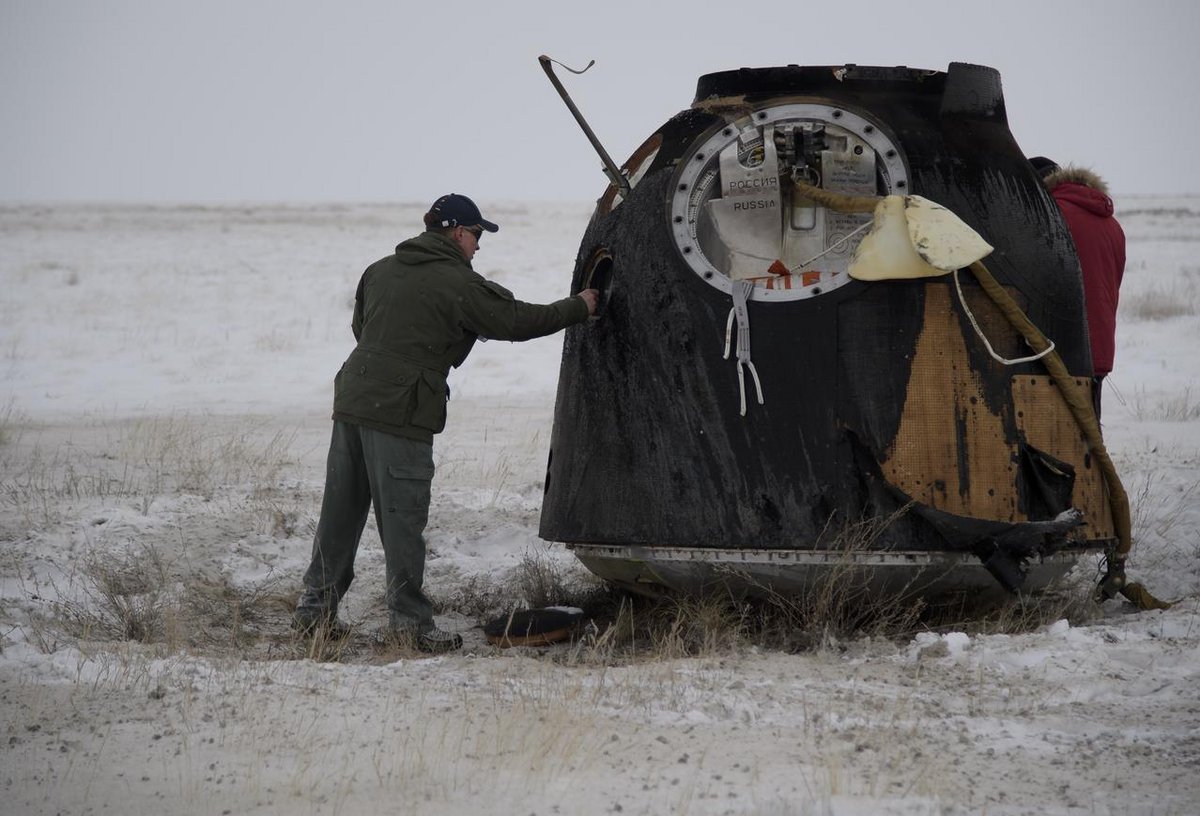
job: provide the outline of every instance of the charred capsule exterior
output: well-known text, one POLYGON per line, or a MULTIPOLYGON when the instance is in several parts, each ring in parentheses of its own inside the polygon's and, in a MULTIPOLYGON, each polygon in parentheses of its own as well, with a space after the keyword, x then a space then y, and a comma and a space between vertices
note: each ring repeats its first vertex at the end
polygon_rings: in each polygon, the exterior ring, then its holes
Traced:
POLYGON ((1004 366, 990 357, 968 319, 968 309, 998 352, 1008 358, 1028 354, 1019 337, 968 276, 961 278, 965 310, 951 277, 864 283, 846 273, 855 249, 871 226, 871 214, 833 212, 797 192, 795 180, 850 195, 917 194, 951 209, 994 247, 987 266, 1056 347, 1073 376, 1091 375, 1079 269, 1065 224, 1007 128, 999 75, 991 68, 953 63, 946 72, 853 66, 744 69, 703 76, 693 105, 655 131, 622 168, 633 187, 626 198, 610 186, 599 202, 581 244, 572 286, 602 289, 601 317, 566 333, 540 531, 542 538, 569 543, 591 568, 614 580, 685 584, 662 565, 640 572, 628 563, 686 551, 695 563, 774 558, 778 563, 840 547, 837 531, 885 518, 858 546, 871 553, 947 554, 977 566, 991 559, 990 576, 1020 586, 1029 558, 1103 547, 1113 536, 1102 481, 1061 398, 1038 362, 1004 366), (1075 507, 1087 525, 1054 528, 1052 522, 1075 507))

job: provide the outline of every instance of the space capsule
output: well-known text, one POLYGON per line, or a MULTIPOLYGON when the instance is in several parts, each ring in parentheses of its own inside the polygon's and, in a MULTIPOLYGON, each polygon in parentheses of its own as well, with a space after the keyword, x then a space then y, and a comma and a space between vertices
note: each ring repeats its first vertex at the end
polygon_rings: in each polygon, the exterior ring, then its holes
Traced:
MULTIPOLYGON (((717 581, 752 591, 800 592, 822 573, 848 563, 867 571, 880 591, 907 589, 931 594, 1044 588, 1087 554, 1111 549, 1117 540, 1105 482, 1090 444, 1045 365, 976 278, 947 264, 929 274, 879 273, 867 256, 894 257, 879 229, 880 211, 833 206, 827 193, 848 200, 884 200, 942 211, 987 245, 986 269, 1047 339, 1076 385, 1090 387, 1090 360, 1080 269, 1064 221, 1008 129, 999 74, 989 67, 952 63, 946 71, 854 66, 740 69, 701 76, 693 104, 654 131, 610 179, 582 238, 571 285, 601 290, 599 315, 566 332, 540 525, 541 538, 566 544, 597 576, 638 591, 697 590, 717 581)), ((927 260, 918 231, 909 229, 915 249, 927 260)))

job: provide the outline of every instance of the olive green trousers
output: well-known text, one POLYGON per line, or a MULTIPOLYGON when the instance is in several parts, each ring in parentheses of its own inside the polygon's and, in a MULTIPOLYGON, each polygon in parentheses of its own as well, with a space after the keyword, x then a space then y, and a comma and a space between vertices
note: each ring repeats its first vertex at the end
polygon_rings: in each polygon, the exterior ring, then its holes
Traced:
POLYGON ((431 603, 422 590, 426 552, 423 532, 427 523, 433 472, 432 445, 337 420, 332 432, 321 513, 313 543, 312 560, 304 576, 305 588, 296 610, 297 619, 333 619, 354 577, 354 562, 369 510, 373 509, 386 561, 386 599, 392 628, 424 631, 434 628, 431 603))

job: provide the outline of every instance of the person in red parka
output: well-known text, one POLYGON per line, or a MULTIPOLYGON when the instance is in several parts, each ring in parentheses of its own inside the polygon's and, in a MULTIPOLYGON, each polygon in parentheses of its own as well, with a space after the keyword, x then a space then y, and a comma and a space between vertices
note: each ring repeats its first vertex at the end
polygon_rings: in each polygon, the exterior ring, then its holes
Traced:
POLYGON ((1039 173, 1063 215, 1074 242, 1082 272, 1093 367, 1093 403, 1099 419, 1101 386, 1104 377, 1112 371, 1115 352, 1116 314, 1126 258, 1126 244, 1124 232, 1114 216, 1114 206, 1104 182, 1093 171, 1068 165, 1064 168, 1044 157, 1034 157, 1030 161, 1039 173))

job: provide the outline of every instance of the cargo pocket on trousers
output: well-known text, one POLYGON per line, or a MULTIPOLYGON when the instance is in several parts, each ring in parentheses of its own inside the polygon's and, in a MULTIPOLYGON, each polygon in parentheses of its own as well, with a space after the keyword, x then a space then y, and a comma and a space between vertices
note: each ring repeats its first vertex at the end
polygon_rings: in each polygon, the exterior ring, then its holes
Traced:
POLYGON ((417 523, 419 527, 423 527, 428 510, 431 493, 431 481, 434 471, 432 463, 405 463, 397 465, 388 465, 387 470, 390 483, 386 489, 385 509, 388 514, 399 514, 406 519, 406 523, 417 523))
POLYGON ((387 465, 388 475, 395 479, 423 480, 427 481, 432 479, 435 471, 434 467, 432 463, 406 463, 402 464, 387 465))

